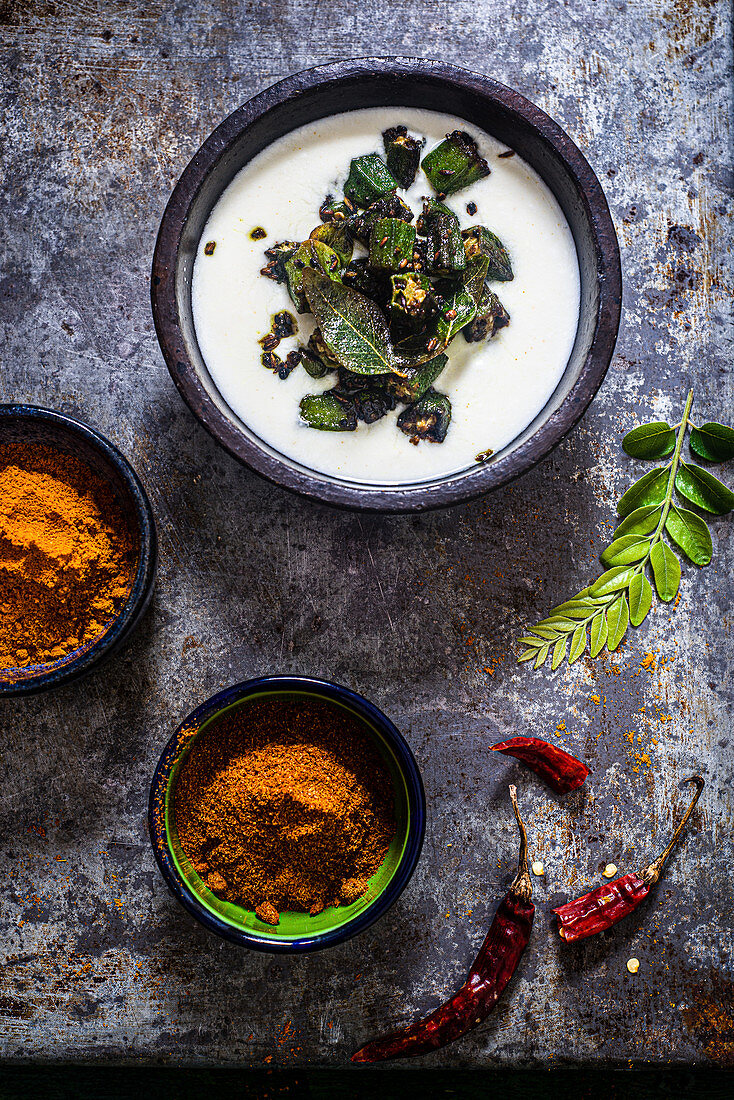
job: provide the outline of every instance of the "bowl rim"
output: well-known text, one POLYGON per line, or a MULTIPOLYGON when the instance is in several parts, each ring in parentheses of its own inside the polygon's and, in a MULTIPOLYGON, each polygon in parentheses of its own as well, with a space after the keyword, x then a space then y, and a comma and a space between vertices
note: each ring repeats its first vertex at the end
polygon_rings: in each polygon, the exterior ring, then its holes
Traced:
POLYGON ((352 689, 316 677, 293 675, 270 675, 239 682, 216 693, 194 709, 180 724, 166 745, 156 766, 151 783, 148 807, 148 832, 157 865, 173 896, 205 928, 233 943, 260 952, 274 954, 300 954, 332 947, 363 932, 384 915, 402 893, 413 874, 422 850, 426 820, 426 799, 421 774, 411 749, 390 719, 374 704, 352 689), (405 783, 410 811, 410 822, 404 849, 392 878, 382 892, 359 914, 339 927, 305 939, 280 940, 237 928, 219 918, 202 905, 180 874, 168 845, 166 827, 165 799, 170 773, 181 754, 198 734, 200 727, 224 709, 254 694, 284 691, 326 697, 340 703, 377 727, 393 749, 405 783))
POLYGON ((155 518, 147 493, 133 467, 117 447, 91 426, 71 415, 43 407, 27 404, 0 404, 0 424, 5 420, 27 420, 46 421, 59 425, 71 435, 83 438, 114 467, 121 477, 130 497, 140 532, 140 552, 137 570, 124 607, 97 640, 73 660, 59 667, 51 665, 47 670, 19 681, 0 680, 0 698, 30 695, 70 683, 88 674, 121 648, 138 625, 151 599, 157 570, 158 546, 155 518))
POLYGON ((447 63, 426 58, 396 57, 358 57, 298 71, 257 94, 226 117, 206 139, 182 173, 164 211, 154 251, 151 279, 152 310, 158 339, 166 364, 181 396, 200 423, 230 454, 263 478, 312 500, 352 510, 394 513, 423 511, 469 501, 517 478, 549 455, 581 419, 604 379, 613 354, 621 316, 622 279, 619 246, 606 198, 596 175, 576 144, 554 120, 523 95, 491 78, 447 63), (443 480, 397 487, 357 486, 334 480, 260 447, 224 415, 199 379, 181 336, 176 288, 177 255, 190 208, 207 176, 245 130, 268 112, 307 93, 349 81, 413 76, 467 91, 491 101, 533 128, 574 182, 592 230, 599 294, 593 337, 579 375, 562 402, 527 440, 508 454, 468 472, 446 475, 443 480))

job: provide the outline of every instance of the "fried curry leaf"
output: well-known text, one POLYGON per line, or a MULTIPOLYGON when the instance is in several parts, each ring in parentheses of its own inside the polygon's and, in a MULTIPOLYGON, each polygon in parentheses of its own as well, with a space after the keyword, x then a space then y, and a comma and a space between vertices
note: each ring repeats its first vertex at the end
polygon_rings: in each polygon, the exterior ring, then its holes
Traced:
POLYGON ((307 269, 303 277, 303 288, 310 307, 319 327, 323 341, 341 363, 355 373, 369 375, 390 373, 394 356, 387 321, 378 307, 366 296, 311 269, 307 269))
POLYGON ((455 291, 449 298, 443 299, 440 303, 434 326, 434 334, 438 339, 441 346, 445 348, 464 326, 472 321, 477 311, 477 306, 474 298, 470 292, 460 286, 455 291))
POLYGON ((289 293, 298 313, 307 313, 309 308, 304 289, 304 273, 312 269, 320 271, 331 280, 339 280, 341 267, 339 256, 327 245, 318 240, 308 239, 297 250, 293 255, 286 260, 284 265, 289 293))

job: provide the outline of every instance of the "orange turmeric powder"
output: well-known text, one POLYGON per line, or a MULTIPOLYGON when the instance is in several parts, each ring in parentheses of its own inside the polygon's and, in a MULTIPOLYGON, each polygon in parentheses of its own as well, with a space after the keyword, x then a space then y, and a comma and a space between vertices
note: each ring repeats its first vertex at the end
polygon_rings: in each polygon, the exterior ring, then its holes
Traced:
POLYGON ((50 446, 21 441, 0 444, 0 669, 51 663, 101 635, 118 613, 130 590, 137 561, 137 549, 130 525, 109 484, 80 459, 50 446))

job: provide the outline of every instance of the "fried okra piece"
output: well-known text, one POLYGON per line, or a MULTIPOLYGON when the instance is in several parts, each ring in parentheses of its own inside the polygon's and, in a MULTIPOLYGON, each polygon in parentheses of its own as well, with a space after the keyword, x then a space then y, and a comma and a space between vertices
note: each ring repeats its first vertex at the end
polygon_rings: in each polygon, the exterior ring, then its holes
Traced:
POLYGON ((340 366, 338 373, 338 381, 331 392, 352 402, 358 419, 370 424, 380 419, 388 412, 396 408, 397 398, 384 387, 384 381, 388 376, 373 376, 368 378, 340 366))
POLYGON ((311 233, 309 239, 319 241, 332 249, 339 257, 342 266, 346 265, 352 258, 354 245, 352 236, 348 229, 347 220, 333 220, 316 227, 311 233))
POLYGON ((339 200, 335 199, 334 195, 328 194, 318 211, 322 222, 327 223, 334 221, 344 221, 355 214, 357 207, 346 198, 339 200))
POLYGON ((448 360, 447 356, 442 353, 433 359, 414 368, 407 368, 400 376, 393 374, 385 376, 385 389, 399 401, 411 404, 419 400, 432 385, 444 369, 448 360))
POLYGON ((340 365, 324 342, 318 327, 311 335, 306 347, 301 349, 304 369, 312 378, 321 378, 336 370, 340 365))
POLYGON ((489 175, 490 169, 486 160, 481 157, 475 140, 467 132, 456 130, 446 135, 446 139, 428 153, 422 162, 423 171, 436 191, 446 195, 454 193, 489 175))
POLYGON ((501 281, 511 281, 514 277, 513 271, 509 255, 501 240, 492 232, 484 226, 475 226, 462 232, 465 251, 468 260, 480 256, 488 259, 487 279, 501 281))
POLYGON ((502 328, 508 325, 510 321, 510 317, 500 300, 489 288, 486 286, 478 304, 476 315, 462 330, 465 340, 469 343, 491 338, 502 328))
POLYGON ((356 158, 351 161, 349 174, 344 185, 344 194, 352 202, 361 207, 367 207, 387 193, 397 188, 397 182, 385 163, 376 152, 356 158))
POLYGON ((417 325, 425 320, 433 304, 432 285, 429 279, 425 275, 412 271, 396 274, 391 276, 391 290, 390 313, 391 319, 399 324, 417 325))
POLYGON ((372 270, 388 272, 397 272, 405 269, 412 265, 413 247, 416 235, 415 227, 409 223, 397 219, 385 218, 375 221, 371 232, 368 265, 372 270))
POLYGON ((300 413, 301 417, 309 427, 320 430, 329 431, 355 431, 357 426, 357 417, 354 402, 328 391, 322 394, 305 396, 300 403, 300 413))
POLYGON ((417 227, 420 234, 424 235, 426 239, 424 268, 427 274, 444 277, 457 275, 466 267, 467 259, 458 219, 454 213, 442 203, 429 199, 424 202, 424 208, 417 227))
POLYGON ((419 166, 421 149, 425 143, 410 136, 406 127, 401 125, 384 130, 382 136, 386 157, 387 167, 402 188, 407 189, 413 184, 419 166))
POLYGON ((407 222, 412 222, 414 218, 413 212, 410 208, 395 192, 391 192, 371 205, 365 210, 360 211, 350 216, 347 223, 350 232, 354 238, 367 247, 369 243, 371 231, 374 224, 379 218, 395 218, 407 222))
POLYGON ((441 444, 445 439, 451 419, 451 405, 448 398, 429 388, 418 401, 403 411, 398 418, 398 427, 416 444, 423 439, 441 444))

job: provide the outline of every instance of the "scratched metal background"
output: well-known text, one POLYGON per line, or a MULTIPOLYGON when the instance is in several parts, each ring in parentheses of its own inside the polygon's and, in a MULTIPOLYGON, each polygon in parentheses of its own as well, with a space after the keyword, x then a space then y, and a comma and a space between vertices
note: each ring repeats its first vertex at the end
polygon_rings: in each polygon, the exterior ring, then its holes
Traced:
POLYGON ((705 571, 685 566, 680 606, 656 609, 617 655, 538 675, 513 663, 513 639, 545 609, 587 582, 612 524, 613 501, 642 465, 623 458, 618 439, 642 416, 677 418, 690 380, 699 418, 732 415, 727 265, 731 255, 728 121, 732 80, 727 0, 385 0, 179 1, 2 0, 3 110, 1 398, 41 403, 79 415, 109 435, 136 464, 159 517, 161 575, 152 611, 125 655, 84 684, 0 709, 0 1046, 7 1059, 283 1064, 341 1064, 363 1039, 434 1005, 460 981, 510 877, 515 848, 505 785, 517 777, 536 857, 544 860, 534 938, 515 982, 488 1023, 428 1065, 734 1063, 731 951, 731 524, 714 520, 715 562, 705 571), (580 144, 605 186, 622 245, 626 291, 622 336, 607 380, 583 423, 543 466, 485 501, 420 518, 362 518, 308 505, 255 479, 217 448, 184 408, 162 363, 150 317, 148 272, 159 218, 175 180, 202 139, 234 106, 288 73, 315 63, 370 52, 447 58, 512 84, 552 114, 580 144), (292 961, 249 954, 207 935, 169 897, 148 850, 144 812, 152 766, 174 726, 192 706, 231 681, 276 670, 328 675, 373 697, 407 734, 423 770, 431 813, 419 871, 393 911, 362 937, 329 952, 292 961), (709 780, 691 831, 652 902, 609 936, 569 950, 551 929, 550 905, 597 882, 607 860, 632 870, 662 847, 681 801, 678 780, 695 769, 709 780), (594 771, 584 792, 558 801, 511 763, 489 757, 487 744, 520 731, 554 738, 584 756, 594 771), (624 966, 633 954, 642 963, 635 977, 624 966))

